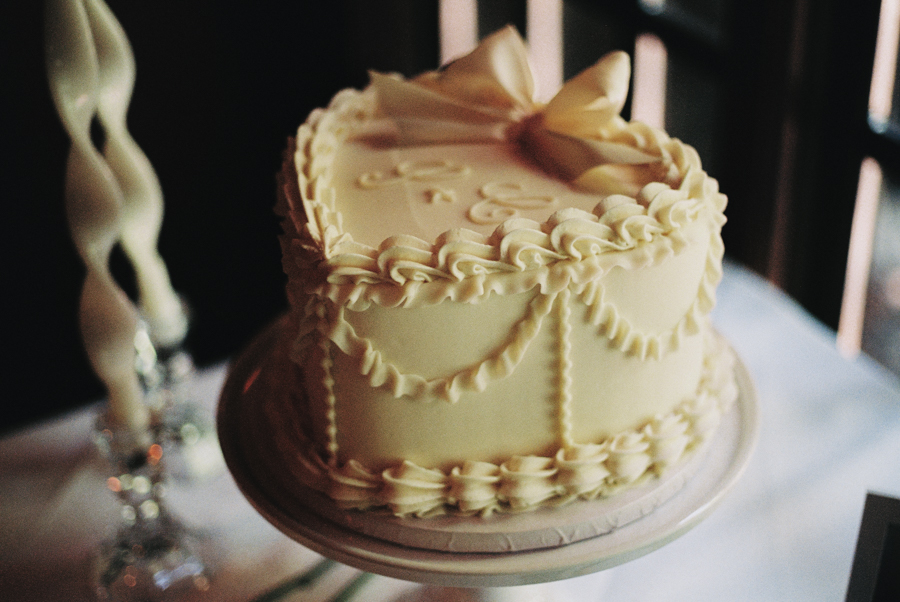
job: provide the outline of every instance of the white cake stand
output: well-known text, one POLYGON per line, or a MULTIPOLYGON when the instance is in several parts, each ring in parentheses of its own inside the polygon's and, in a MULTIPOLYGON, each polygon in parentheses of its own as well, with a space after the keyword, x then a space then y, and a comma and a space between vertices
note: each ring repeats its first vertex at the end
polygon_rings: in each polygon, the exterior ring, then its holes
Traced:
MULTIPOLYGON (((233 366, 224 386, 218 410, 219 437, 225 460, 243 494, 262 516, 288 536, 324 556, 365 571, 434 586, 423 590, 422 600, 553 600, 552 588, 533 586, 600 571, 636 559, 679 537, 707 517, 743 473, 756 442, 759 423, 755 389, 744 365, 739 360, 737 366, 738 401, 724 417, 705 455, 697 463, 695 474, 660 506, 647 509, 641 517, 611 531, 564 545, 520 551, 489 553, 464 553, 414 547, 365 534, 373 530, 353 528, 354 520, 369 522, 385 521, 384 529, 390 530, 397 517, 359 513, 345 521, 331 520, 321 508, 330 506, 313 491, 298 496, 296 487, 288 489, 249 460, 274 451, 271 437, 259 436, 258 427, 265 424, 262 403, 247 393, 245 385, 271 365, 282 327, 279 321, 256 338, 233 366)), ((414 530, 423 519, 408 519, 403 527, 414 530)), ((525 514, 513 518, 521 522, 525 514)))

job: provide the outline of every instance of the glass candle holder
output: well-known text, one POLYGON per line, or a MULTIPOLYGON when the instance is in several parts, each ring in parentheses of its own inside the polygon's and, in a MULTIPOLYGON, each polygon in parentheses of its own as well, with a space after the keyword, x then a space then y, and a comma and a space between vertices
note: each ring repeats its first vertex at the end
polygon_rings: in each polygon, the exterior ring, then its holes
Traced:
POLYGON ((197 550, 200 545, 190 533, 168 510, 164 501, 165 487, 164 450, 153 435, 154 431, 138 433, 111 425, 102 417, 98 423, 96 440, 98 448, 108 461, 109 476, 106 485, 119 498, 121 515, 119 526, 114 537, 102 543, 95 560, 96 587, 99 599, 122 602, 179 601, 197 600, 210 585, 207 567, 197 550))
POLYGON ((168 458, 167 467, 168 475, 177 481, 188 482, 204 481, 219 475, 225 470, 211 413, 193 399, 191 384, 196 372, 192 357, 180 344, 167 347, 154 346, 145 324, 138 331, 135 339, 136 355, 136 369, 145 389, 147 403, 159 428, 160 444, 164 446, 168 458))

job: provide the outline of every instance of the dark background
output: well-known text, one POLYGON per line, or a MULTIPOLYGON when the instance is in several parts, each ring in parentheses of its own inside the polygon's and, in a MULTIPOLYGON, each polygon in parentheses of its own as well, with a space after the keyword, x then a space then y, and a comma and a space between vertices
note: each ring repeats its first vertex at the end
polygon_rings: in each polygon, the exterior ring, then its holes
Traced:
MULTIPOLYGON (((128 34, 136 58, 137 76, 128 119, 130 133, 155 167, 165 195, 165 215, 159 245, 174 285, 192 307, 193 319, 188 345, 201 366, 233 355, 265 324, 285 308, 277 222, 272 210, 275 200, 275 178, 286 141, 313 108, 324 105, 338 89, 367 83, 366 67, 417 71, 437 65, 437 51, 406 53, 415 40, 396 38, 396 25, 379 27, 379 20, 397 23, 389 11, 375 11, 362 2, 248 2, 113 0, 107 2, 128 34), (378 49, 366 53, 369 64, 362 66, 360 45, 378 49)), ((6 213, 0 221, 3 254, 2 389, 2 432, 102 397, 104 391, 89 368, 77 330, 77 305, 85 271, 67 231, 63 205, 63 188, 68 139, 57 117, 46 81, 43 48, 43 1, 13 1, 0 8, 0 76, 2 80, 0 191, 6 213)), ((112 259, 113 270, 124 289, 134 290, 127 262, 119 251, 112 259)), ((436 11, 423 17, 437 22, 436 11)))
MULTIPOLYGON (((138 72, 128 119, 131 134, 155 167, 164 191, 166 211, 159 244, 174 285, 194 310, 188 345, 201 367, 231 357, 286 306, 274 214, 275 182, 286 140, 314 107, 324 106, 339 88, 365 86, 368 68, 412 75, 438 66, 437 0, 265 0, 234 2, 155 0, 107 0, 132 42, 138 72)), ((826 326, 837 326, 859 165, 863 156, 875 156, 883 166, 900 166, 900 128, 873 131, 867 120, 867 104, 879 0, 671 0, 662 11, 651 11, 637 0, 565 0, 563 9, 564 73, 569 78, 613 48, 632 52, 635 35, 649 31, 661 37, 669 53, 666 130, 698 148, 707 169, 729 196, 728 223, 723 233, 729 254, 784 288, 826 326)), ((0 5, 0 174, 3 308, 0 433, 102 398, 104 392, 88 366, 77 328, 77 305, 85 270, 71 243, 64 217, 63 188, 68 141, 51 100, 44 67, 43 1, 9 0, 0 5)), ((492 0, 479 3, 479 34, 483 36, 510 22, 525 35, 525 0, 492 0)), ((112 259, 113 272, 126 290, 133 289, 127 262, 118 252, 112 259)))

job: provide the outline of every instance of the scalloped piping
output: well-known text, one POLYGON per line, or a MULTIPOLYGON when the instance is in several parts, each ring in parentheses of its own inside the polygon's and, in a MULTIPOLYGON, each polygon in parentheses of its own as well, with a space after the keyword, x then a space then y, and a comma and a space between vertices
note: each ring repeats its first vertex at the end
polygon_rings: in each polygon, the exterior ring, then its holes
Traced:
POLYGON ((589 308, 588 318, 592 324, 598 327, 600 333, 622 351, 636 356, 643 360, 648 358, 659 359, 668 353, 678 349, 684 337, 699 332, 703 317, 711 311, 715 304, 715 289, 721 278, 721 261, 723 249, 720 236, 713 236, 711 241, 697 295, 688 310, 674 326, 658 334, 650 334, 637 330, 632 323, 622 316, 614 305, 604 299, 605 289, 599 279, 588 283, 582 292, 581 298, 589 308))
POLYGON ((358 358, 360 375, 368 376, 370 386, 391 391, 395 398, 406 396, 419 401, 429 401, 436 398, 452 403, 456 403, 464 390, 483 392, 490 382, 507 377, 512 374, 521 361, 531 342, 540 331, 544 319, 551 310, 556 294, 548 296, 537 295, 530 301, 525 314, 513 327, 514 335, 500 351, 480 361, 449 376, 430 379, 414 374, 401 372, 395 365, 385 360, 381 351, 377 350, 371 340, 357 335, 354 328, 344 317, 344 307, 338 307, 332 310, 333 315, 319 323, 318 328, 322 338, 331 341, 348 356, 358 358))
MULTIPOLYGON (((568 295, 573 279, 569 273, 562 273, 553 290, 536 294, 523 317, 513 326, 514 334, 500 351, 450 375, 431 379, 415 374, 403 372, 379 351, 371 339, 360 337, 344 317, 345 305, 332 305, 326 310, 326 301, 310 300, 314 305, 306 310, 307 317, 298 340, 304 340, 303 333, 315 328, 322 337, 330 339, 343 353, 358 359, 359 373, 367 377, 370 387, 390 390, 395 398, 404 396, 421 401, 429 401, 436 398, 455 403, 463 391, 484 391, 490 382, 507 377, 515 371, 530 343, 540 330, 545 317, 560 293, 568 295)), ((604 288, 598 280, 592 278, 581 288, 580 296, 589 308, 588 320, 621 352, 639 357, 659 359, 679 348, 683 337, 699 332, 703 318, 714 306, 714 290, 721 277, 721 238, 716 234, 712 235, 697 295, 684 315, 672 328, 657 334, 642 333, 610 303, 604 299, 604 288)), ((304 345, 298 342, 294 353, 298 361, 304 345)), ((568 389, 564 380, 560 384, 561 395, 567 394, 568 389)), ((567 339, 560 339, 560 345, 568 345, 567 339)))

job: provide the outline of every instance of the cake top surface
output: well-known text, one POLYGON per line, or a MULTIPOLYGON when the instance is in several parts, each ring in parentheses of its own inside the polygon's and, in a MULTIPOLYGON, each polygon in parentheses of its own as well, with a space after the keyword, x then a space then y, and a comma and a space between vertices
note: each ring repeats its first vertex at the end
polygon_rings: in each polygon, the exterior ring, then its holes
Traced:
POLYGON ((510 26, 486 38, 476 50, 441 69, 407 80, 395 75, 371 73, 371 84, 365 91, 343 90, 326 109, 314 111, 298 132, 280 212, 286 217, 285 230, 302 251, 294 255, 318 269, 331 285, 392 282, 400 285, 444 279, 459 281, 473 275, 528 270, 570 260, 579 261, 624 251, 647 257, 658 252, 648 247, 675 236, 707 209, 721 221, 725 202, 715 181, 704 173, 695 150, 657 129, 619 117, 627 96, 631 67, 626 53, 613 52, 568 82, 547 105, 534 101, 534 86, 523 40, 510 26))
MULTIPOLYGON (((488 236, 501 224, 512 218, 524 218, 544 223, 556 210, 573 206, 589 213, 598 203, 596 194, 580 190, 557 178, 549 176, 526 154, 511 143, 467 143, 411 145, 382 144, 366 136, 345 140, 339 147, 340 162, 334 163, 332 185, 335 190, 343 227, 357 242, 377 248, 385 240, 401 232, 425 241, 433 241, 446 231, 463 228, 488 236)), ((396 129, 382 119, 362 129, 369 132, 378 131, 395 137, 396 129)))

